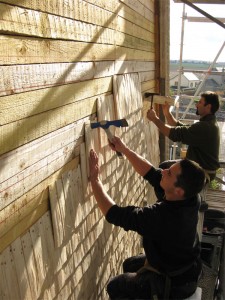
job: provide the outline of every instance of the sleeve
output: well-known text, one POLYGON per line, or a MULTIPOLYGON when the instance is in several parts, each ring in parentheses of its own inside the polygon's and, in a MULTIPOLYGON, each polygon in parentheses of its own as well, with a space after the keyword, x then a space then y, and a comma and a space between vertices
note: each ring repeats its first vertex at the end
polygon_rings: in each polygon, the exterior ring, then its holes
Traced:
POLYGON ((156 229, 158 228, 157 223, 158 220, 157 215, 157 209, 155 205, 150 206, 141 208, 133 206, 121 207, 114 205, 109 210, 106 216, 106 220, 110 223, 122 227, 125 231, 131 230, 136 232, 142 235, 149 235, 156 236, 157 234, 156 229))
POLYGON ((174 128, 171 128, 169 136, 170 139, 175 142, 181 142, 188 145, 195 146, 197 146, 202 143, 201 142, 205 143, 204 142, 206 131, 203 122, 198 122, 190 126, 178 126, 174 128))
POLYGON ((161 188, 160 183, 162 176, 161 169, 159 168, 155 169, 157 168, 152 167, 150 170, 143 178, 149 182, 154 188, 155 193, 158 200, 158 202, 160 202, 164 200, 165 194, 164 190, 161 188))
POLYGON ((156 168, 152 166, 150 170, 142 177, 146 180, 154 187, 159 185, 162 177, 161 170, 160 168, 156 168))

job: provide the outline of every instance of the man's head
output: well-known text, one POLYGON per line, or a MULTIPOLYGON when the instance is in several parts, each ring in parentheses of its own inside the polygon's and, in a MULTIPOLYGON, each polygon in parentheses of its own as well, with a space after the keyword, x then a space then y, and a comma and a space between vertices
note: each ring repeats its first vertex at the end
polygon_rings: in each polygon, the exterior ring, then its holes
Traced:
POLYGON ((204 185, 205 181, 205 174, 202 168, 195 162, 187 159, 183 159, 178 162, 174 163, 169 169, 162 170, 162 178, 160 184, 163 189, 164 189, 167 200, 180 200, 191 197, 199 193, 202 189, 204 185))
POLYGON ((209 91, 206 92, 201 94, 201 97, 199 101, 196 105, 197 111, 196 109, 196 114, 199 115, 201 116, 199 117, 203 117, 209 114, 215 114, 215 113, 219 108, 219 98, 217 94, 213 92, 209 91))

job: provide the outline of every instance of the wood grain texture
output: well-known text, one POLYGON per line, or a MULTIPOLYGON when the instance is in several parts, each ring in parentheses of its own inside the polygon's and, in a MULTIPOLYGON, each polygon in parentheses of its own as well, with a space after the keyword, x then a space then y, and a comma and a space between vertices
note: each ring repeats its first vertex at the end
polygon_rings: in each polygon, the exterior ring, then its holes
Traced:
POLYGON ((82 136, 84 135, 84 122, 90 118, 88 117, 75 122, 74 122, 58 130, 48 134, 29 143, 7 153, 0 156, 0 169, 1 167, 0 182, 1 184, 15 176, 14 183, 25 177, 20 174, 27 169, 36 164, 47 157, 53 155, 57 151, 76 141, 76 148, 82 140, 82 136))
POLYGON ((48 186, 53 184, 57 179, 61 177, 63 173, 76 168, 79 162, 79 156, 70 162, 65 165, 59 170, 47 178, 25 194, 19 198, 13 203, 7 206, 1 211, 0 218, 0 226, 1 246, 1 250, 7 246, 14 240, 23 233, 39 218, 46 212, 49 207, 48 202, 48 186))
MULTIPOLYGON (((109 2, 92 0, 85 1, 75 0, 68 0, 66 4, 60 0, 61 1, 54 0, 50 3, 44 2, 28 0, 28 1, 19 3, 19 6, 22 7, 28 8, 32 10, 40 10, 40 11, 59 16, 63 16, 72 19, 74 19, 99 25, 107 24, 107 27, 112 28, 116 28, 116 20, 111 16, 119 14, 118 16, 122 17, 126 20, 133 22, 139 26, 149 30, 154 26, 153 19, 152 15, 150 15, 150 21, 144 18, 141 18, 139 13, 132 9, 128 6, 124 5, 117 0, 113 0, 109 2), (112 23, 108 21, 112 19, 112 23)), ((14 5, 18 5, 18 1, 14 0, 7 0, 3 2, 14 5)), ((145 6, 150 9, 148 5, 145 6)))
POLYGON ((96 95, 103 94, 112 91, 112 81, 111 77, 106 77, 106 78, 90 80, 62 86, 58 87, 43 89, 38 90, 25 93, 17 94, 1 98, 0 126, 6 124, 29 117, 48 111, 52 111, 56 108, 62 108, 66 109, 66 105, 71 104, 79 105, 79 100, 87 100, 86 98, 92 97, 96 95))
MULTIPOLYGON (((136 72, 140 72, 141 82, 153 79, 154 75, 154 62, 143 61, 120 61, 114 61, 82 62, 72 63, 39 64, 25 65, 20 65, 0 66, 0 96, 12 95, 39 89, 57 86, 62 86, 65 84, 72 84, 83 81, 105 77, 113 76, 115 74, 136 72)), ((4 102, 4 98, 2 98, 2 103, 4 102)), ((90 92, 86 89, 86 93, 90 92)))
POLYGON ((41 63, 66 62, 89 61, 116 60, 115 51, 115 45, 100 44, 79 42, 71 41, 67 41, 44 39, 35 38, 31 37, 21 37, 1 35, 0 38, 1 47, 0 50, 0 64, 3 65, 24 64, 41 63))
POLYGON ((94 61, 123 60, 148 60, 153 61, 155 56, 154 52, 135 49, 114 45, 90 43, 69 41, 53 40, 44 39, 40 40, 35 38, 31 38, 10 36, 5 36, 1 35, 0 38, 1 45, 0 52, 0 63, 3 65, 22 64, 41 63, 44 61, 45 63, 62 62, 94 61))
POLYGON ((96 112, 96 97, 92 98, 87 98, 86 100, 67 105, 53 110, 42 113, 23 120, 14 122, 0 127, 0 154, 2 154, 25 144, 29 142, 56 130, 75 121, 90 115, 96 112))

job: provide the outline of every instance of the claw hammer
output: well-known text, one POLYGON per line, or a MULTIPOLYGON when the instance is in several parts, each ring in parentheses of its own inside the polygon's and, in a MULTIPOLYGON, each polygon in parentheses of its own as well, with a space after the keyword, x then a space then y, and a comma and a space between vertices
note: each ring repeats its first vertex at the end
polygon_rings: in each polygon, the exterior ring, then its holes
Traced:
MULTIPOLYGON (((112 143, 113 136, 112 132, 111 132, 109 127, 111 126, 122 127, 127 127, 128 125, 126 119, 120 119, 118 120, 109 121, 105 120, 98 122, 91 122, 91 127, 92 129, 96 128, 100 128, 104 129, 110 142, 112 143)), ((116 150, 117 155, 120 159, 123 158, 123 154, 117 151, 116 150)))

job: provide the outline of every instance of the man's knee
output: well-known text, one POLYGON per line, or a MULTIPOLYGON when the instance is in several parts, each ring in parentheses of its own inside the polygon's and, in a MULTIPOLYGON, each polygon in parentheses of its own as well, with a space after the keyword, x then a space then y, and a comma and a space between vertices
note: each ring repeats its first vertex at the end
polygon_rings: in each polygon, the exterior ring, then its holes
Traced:
POLYGON ((142 254, 135 256, 125 259, 122 266, 123 266, 123 271, 124 273, 131 272, 137 272, 144 264, 146 258, 145 254, 142 254))

